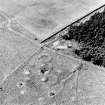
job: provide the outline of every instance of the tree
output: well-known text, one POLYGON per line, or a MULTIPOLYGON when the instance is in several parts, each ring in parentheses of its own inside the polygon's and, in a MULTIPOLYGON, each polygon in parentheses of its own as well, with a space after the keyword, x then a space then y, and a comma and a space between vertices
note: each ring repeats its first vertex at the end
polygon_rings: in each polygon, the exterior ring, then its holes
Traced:
POLYGON ((90 61, 97 65, 100 65, 105 66, 105 8, 104 11, 100 12, 97 12, 91 16, 89 20, 88 20, 83 23, 82 22, 78 25, 74 25, 70 26, 68 33, 68 35, 62 37, 66 40, 70 40, 74 39, 74 40, 79 43, 78 44, 82 43, 80 48, 79 50, 77 49, 75 50, 75 54, 79 56, 83 59, 87 61, 90 61))

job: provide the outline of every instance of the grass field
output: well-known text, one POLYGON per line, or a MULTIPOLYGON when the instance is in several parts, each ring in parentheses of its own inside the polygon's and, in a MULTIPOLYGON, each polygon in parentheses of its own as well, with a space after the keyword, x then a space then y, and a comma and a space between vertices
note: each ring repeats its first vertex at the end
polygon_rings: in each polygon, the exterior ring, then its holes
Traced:
MULTIPOLYGON (((4 103, 8 105, 15 105, 20 104, 24 105, 28 104, 37 105, 43 104, 42 105, 46 104, 50 104, 53 105, 54 103, 57 105, 61 104, 66 105, 82 105, 80 104, 87 105, 100 105, 104 103, 105 103, 105 97, 104 99, 105 89, 104 91, 105 72, 103 68, 95 66, 91 64, 84 62, 83 61, 83 66, 80 67, 81 63, 81 60, 76 59, 71 57, 71 58, 55 52, 48 49, 42 49, 31 57, 32 58, 25 62, 27 62, 27 65, 22 65, 18 68, 9 76, 8 77, 1 86, 5 89, 4 93, 2 93, 2 95, 4 98, 4 103), (51 84, 43 83, 41 82, 41 78, 44 76, 41 74, 39 74, 38 68, 46 61, 43 59, 46 59, 47 64, 48 62, 53 64, 53 69, 50 73, 53 75, 57 76, 58 75, 59 81, 59 82, 56 82, 56 85, 53 85, 54 81, 56 81, 56 79, 50 78, 49 81, 53 81, 49 83, 51 84), (30 70, 31 75, 28 75, 29 79, 28 80, 30 81, 25 80, 25 76, 26 77, 23 73, 24 70, 30 70), (24 81, 26 85, 22 88, 18 88, 17 89, 16 84, 21 81, 24 81), (50 97, 49 94, 50 92, 54 92, 55 94, 55 96, 50 97), (25 92, 24 94, 20 94, 21 90, 25 92), (61 73, 59 76, 57 73, 61 73), (70 75, 66 75, 70 73, 70 75), (37 100, 40 99, 40 101, 37 100)), ((0 103, 3 99, 0 95, 0 103)))
MULTIPOLYGON (((59 30, 65 26, 85 15, 91 11, 104 4, 105 2, 102 0, 94 0, 96 1, 88 0, 72 0, 55 0, 51 1, 47 0, 37 0, 39 1, 33 0, 20 0, 19 2, 16 0, 12 0, 8 2, 8 0, 0 0, 0 9, 3 10, 11 19, 11 17, 14 18, 25 27, 32 32, 36 36, 41 40, 43 40, 59 30)), ((34 40, 34 37, 33 38, 34 40)))
POLYGON ((40 45, 37 42, 33 43, 30 41, 20 36, 20 35, 10 31, 9 30, 5 28, 1 28, 0 31, 0 72, 3 73, 4 76, 8 75, 11 72, 22 63, 27 59, 38 49, 40 45))
POLYGON ((24 10, 22 11, 17 15, 16 16, 17 21, 23 25, 23 26, 27 28, 32 32, 41 40, 43 40, 56 32, 60 29, 74 21, 85 15, 91 11, 95 9, 105 3, 101 0, 93 1, 90 0, 86 1, 81 0, 77 1, 77 0, 72 1, 66 0, 57 0, 51 1, 47 0, 41 0, 39 1, 34 1, 36 2, 32 5, 31 5, 24 10))
MULTIPOLYGON (((86 62, 80 59, 74 58, 75 57, 65 55, 61 53, 45 47, 41 49, 39 48, 41 47, 40 42, 34 40, 37 36, 39 40, 43 40, 70 23, 105 3, 104 1, 100 0, 93 1, 91 0, 84 1, 82 0, 76 1, 78 0, 52 0, 54 1, 46 0, 16 0, 0 0, 0 9, 6 13, 7 18, 7 22, 0 27, 0 105, 105 105, 105 68, 98 66, 96 66, 88 62, 86 62), (17 84, 24 82, 24 86, 17 87, 17 84), (15 20, 17 21, 11 21, 11 19, 15 20), (9 19, 10 24, 8 24, 9 19), (2 82, 3 78, 5 80, 2 82)), ((1 24, 4 21, 1 17, 1 24)))

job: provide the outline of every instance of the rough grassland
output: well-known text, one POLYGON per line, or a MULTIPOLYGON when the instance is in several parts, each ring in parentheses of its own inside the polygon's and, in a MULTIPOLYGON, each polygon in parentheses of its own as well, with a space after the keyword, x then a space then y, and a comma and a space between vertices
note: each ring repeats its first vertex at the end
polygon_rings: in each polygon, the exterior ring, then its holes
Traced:
MULTIPOLYGON (((83 63, 86 65, 81 68, 78 68, 82 61, 72 58, 71 59, 67 57, 47 49, 45 50, 42 49, 29 59, 26 64, 28 65, 22 65, 13 72, 4 82, 0 87, 2 86, 4 89, 5 90, 3 94, 2 92, 0 98, 0 103, 4 103, 3 102, 8 105, 13 105, 20 104, 24 105, 28 104, 37 105, 44 105, 49 103, 52 105, 55 103, 57 105, 61 104, 66 105, 82 105, 80 104, 87 105, 103 105, 105 102, 105 91, 104 89, 105 73, 104 69, 100 68, 97 68, 97 66, 91 65, 87 63, 83 63), (50 58, 53 58, 53 67, 57 69, 53 69, 55 70, 60 70, 65 73, 63 70, 67 70, 68 72, 68 73, 77 70, 77 71, 71 74, 70 75, 67 79, 66 78, 63 85, 63 83, 59 86, 64 86, 60 92, 57 91, 62 87, 58 87, 57 89, 56 85, 54 89, 53 85, 48 92, 48 87, 46 91, 46 85, 43 84, 43 85, 41 92, 36 90, 34 86, 39 86, 34 84, 33 85, 32 84, 26 85, 26 87, 21 89, 21 88, 16 87, 17 82, 21 81, 26 81, 24 77, 23 71, 26 69, 27 70, 33 70, 30 72, 34 72, 36 74, 31 74, 34 76, 39 78, 35 78, 39 80, 33 82, 37 83, 38 81, 40 84, 40 79, 42 78, 42 74, 40 77, 37 67, 40 67, 40 64, 38 60, 42 54, 48 54, 50 58), (53 88, 56 92, 56 94, 55 98, 50 98, 52 97, 47 96, 49 91, 51 91, 53 88), (25 93, 24 95, 20 94, 21 90, 23 90, 26 89, 25 93), (40 102, 37 100, 40 98, 44 99, 40 102), (38 95, 35 93, 39 92, 40 93, 39 96, 35 96, 38 95), (31 67, 33 68, 28 68, 31 67), (4 101, 3 99, 4 96, 4 101)), ((64 74, 63 74, 64 76, 66 75, 64 74)), ((60 85, 58 84, 57 84, 58 86, 60 85)))

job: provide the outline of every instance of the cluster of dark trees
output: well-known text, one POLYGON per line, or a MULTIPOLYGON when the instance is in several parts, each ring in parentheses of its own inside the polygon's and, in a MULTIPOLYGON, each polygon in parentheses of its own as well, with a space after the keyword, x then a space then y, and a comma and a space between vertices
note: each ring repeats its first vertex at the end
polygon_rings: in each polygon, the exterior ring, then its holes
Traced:
POLYGON ((105 8, 104 11, 100 12, 96 12, 95 14, 91 16, 89 20, 88 20, 83 23, 82 22, 78 25, 74 25, 70 26, 69 30, 68 35, 63 36, 63 39, 68 40, 72 40, 72 39, 79 43, 80 44, 80 48, 78 51, 76 48, 75 53, 76 54, 82 58, 83 59, 87 61, 90 61, 97 65, 104 66, 105 68, 105 8))

